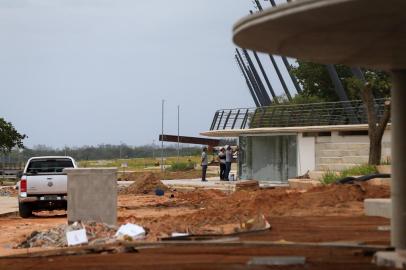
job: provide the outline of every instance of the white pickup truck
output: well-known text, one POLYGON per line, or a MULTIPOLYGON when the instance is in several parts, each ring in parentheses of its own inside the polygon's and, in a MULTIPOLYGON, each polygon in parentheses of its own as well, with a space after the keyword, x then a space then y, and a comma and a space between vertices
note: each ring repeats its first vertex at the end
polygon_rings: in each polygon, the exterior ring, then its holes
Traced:
POLYGON ((44 210, 67 209, 67 175, 63 173, 63 168, 77 168, 74 158, 63 156, 43 156, 41 157, 33 157, 28 160, 26 164, 20 180, 18 183, 18 188, 19 192, 18 196, 19 208, 19 213, 22 218, 26 218, 31 216, 33 210, 44 210))

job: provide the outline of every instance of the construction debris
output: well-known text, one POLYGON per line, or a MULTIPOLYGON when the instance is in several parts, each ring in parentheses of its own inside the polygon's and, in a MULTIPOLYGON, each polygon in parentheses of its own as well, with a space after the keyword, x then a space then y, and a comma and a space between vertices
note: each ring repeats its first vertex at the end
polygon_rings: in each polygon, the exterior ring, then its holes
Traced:
POLYGON ((89 244, 90 245, 106 243, 112 243, 116 241, 116 239, 114 236, 117 230, 117 227, 102 223, 90 222, 76 222, 70 225, 61 225, 43 232, 33 231, 30 236, 18 245, 17 244, 17 248, 47 247, 64 247, 68 246, 68 242, 66 236, 67 232, 85 229, 89 244))
POLYGON ((139 226, 139 225, 127 223, 127 224, 121 226, 115 235, 117 238, 125 240, 129 240, 131 241, 137 239, 142 239, 144 238, 146 233, 143 227, 139 226))

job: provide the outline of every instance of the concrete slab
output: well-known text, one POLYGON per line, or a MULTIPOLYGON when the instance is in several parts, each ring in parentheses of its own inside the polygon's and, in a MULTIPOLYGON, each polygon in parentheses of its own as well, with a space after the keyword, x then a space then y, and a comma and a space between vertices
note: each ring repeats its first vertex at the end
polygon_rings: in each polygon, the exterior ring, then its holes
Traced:
POLYGON ((218 177, 209 177, 206 182, 201 181, 201 179, 190 179, 168 180, 162 180, 163 183, 170 188, 177 189, 192 190, 197 188, 204 189, 216 189, 226 191, 234 191, 236 183, 240 182, 245 180, 233 181, 220 181, 218 177))
MULTIPOLYGON (((190 179, 168 180, 162 180, 163 183, 170 188, 188 190, 192 190, 197 188, 206 189, 216 189, 226 191, 231 191, 229 192, 235 191, 235 187, 237 183, 246 182, 251 180, 224 181, 220 181, 218 177, 209 177, 207 182, 202 182, 201 179, 190 179)), ((288 183, 279 183, 263 181, 258 183, 261 188, 275 187, 288 186, 288 183)))
POLYGON ((3 215, 16 212, 17 210, 18 212, 18 201, 17 197, 0 197, 0 215, 3 215))
POLYGON ((391 199, 365 199, 364 202, 364 212, 366 216, 376 216, 388 218, 391 218, 391 208, 392 202, 391 204, 391 199))

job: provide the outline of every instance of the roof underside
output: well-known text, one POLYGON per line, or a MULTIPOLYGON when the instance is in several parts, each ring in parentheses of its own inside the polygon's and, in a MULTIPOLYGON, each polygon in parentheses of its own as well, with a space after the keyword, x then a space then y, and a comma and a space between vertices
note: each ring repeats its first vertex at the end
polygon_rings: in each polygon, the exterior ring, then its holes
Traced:
POLYGON ((234 42, 241 47, 263 52, 288 56, 319 63, 330 64, 344 64, 350 66, 360 66, 387 69, 401 69, 406 68, 406 0, 298 0, 244 18, 234 25, 234 42))
MULTIPOLYGON (((355 131, 368 130, 368 124, 361 124, 359 125, 347 125, 325 126, 316 126, 294 127, 265 128, 241 129, 212 130, 200 133, 201 135, 211 137, 237 137, 243 135, 250 135, 273 134, 300 133, 307 132, 318 132, 341 131, 355 131)), ((390 129, 391 125, 392 124, 388 124, 387 129, 390 129)))

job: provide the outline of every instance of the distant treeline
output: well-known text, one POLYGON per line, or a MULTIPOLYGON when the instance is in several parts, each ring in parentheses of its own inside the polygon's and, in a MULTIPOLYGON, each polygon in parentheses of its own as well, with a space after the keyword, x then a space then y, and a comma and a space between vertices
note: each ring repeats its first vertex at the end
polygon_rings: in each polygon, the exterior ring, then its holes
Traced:
MULTIPOLYGON (((96 146, 69 147, 61 148, 54 148, 44 145, 37 145, 32 148, 27 148, 20 150, 14 150, 9 154, 0 156, 0 162, 24 162, 29 158, 35 156, 63 156, 65 155, 70 156, 77 160, 100 160, 136 158, 159 157, 161 156, 161 149, 159 145, 130 146, 125 144, 119 145, 101 144, 96 146)), ((201 152, 202 147, 198 146, 187 146, 180 144, 180 155, 184 156, 199 155, 201 152)), ((165 146, 163 152, 165 157, 173 156, 177 156, 177 146, 173 145, 165 146)), ((223 140, 221 144, 235 144, 235 140, 223 140)))

